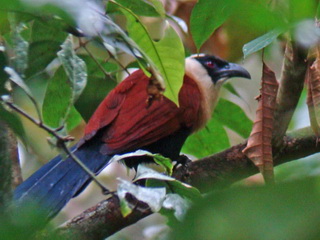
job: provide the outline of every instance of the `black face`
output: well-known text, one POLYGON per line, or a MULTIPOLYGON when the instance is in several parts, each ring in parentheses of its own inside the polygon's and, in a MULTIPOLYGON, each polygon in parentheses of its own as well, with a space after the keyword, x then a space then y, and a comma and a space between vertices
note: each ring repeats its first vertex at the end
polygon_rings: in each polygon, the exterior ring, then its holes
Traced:
POLYGON ((212 80, 215 83, 221 79, 225 79, 233 77, 241 77, 250 79, 251 77, 247 70, 246 70, 238 64, 230 63, 217 57, 208 55, 200 55, 195 57, 196 61, 197 60, 204 66, 212 80))

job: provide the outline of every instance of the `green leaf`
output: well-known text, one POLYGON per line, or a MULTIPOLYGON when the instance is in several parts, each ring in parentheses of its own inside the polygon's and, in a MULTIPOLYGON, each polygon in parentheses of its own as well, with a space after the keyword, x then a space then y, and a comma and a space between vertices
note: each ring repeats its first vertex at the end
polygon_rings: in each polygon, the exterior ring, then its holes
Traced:
MULTIPOLYGON (((145 1, 141 0, 117 0, 116 2, 120 3, 123 6, 129 9, 136 14, 140 16, 158 17, 159 15, 158 11, 155 8, 155 7, 145 1)), ((111 2, 109 2, 109 4, 114 4, 111 2)))
POLYGON ((15 1, 0 0, 0 13, 1 11, 0 18, 0 35, 2 35, 2 36, 6 33, 10 31, 10 24, 8 18, 8 13, 11 12, 13 13, 14 12, 15 14, 20 13, 23 11, 23 7, 24 7, 21 2, 22 1, 14 0, 15 1))
MULTIPOLYGON (((138 151, 123 154, 119 155, 114 155, 111 161, 120 161, 126 158, 144 156, 148 156, 153 158, 155 162, 156 163, 163 167, 167 174, 171 175, 173 167, 171 159, 161 156, 163 155, 158 154, 154 154, 144 150, 136 150, 138 151)), ((137 175, 138 177, 138 172, 137 175)))
POLYGON ((250 135, 253 123, 247 116, 241 108, 236 104, 232 102, 222 98, 221 97, 214 112, 214 118, 215 118, 223 125, 229 128, 237 133, 244 138, 246 138, 250 135))
POLYGON ((245 58, 249 55, 258 51, 264 48, 272 43, 278 36, 284 32, 284 30, 279 29, 275 29, 259 37, 244 45, 242 50, 245 58))
POLYGON ((275 169, 275 173, 276 181, 278 182, 282 182, 295 180, 300 179, 304 179, 308 177, 319 177, 320 175, 320 164, 319 157, 320 157, 319 153, 298 160, 286 163, 276 167, 275 169))
POLYGON ((26 76, 29 77, 37 73, 42 71, 57 57, 57 53, 60 48, 60 46, 66 38, 67 34, 64 29, 63 22, 60 20, 48 18, 36 19, 32 25, 32 29, 31 40, 29 48, 29 66, 26 72, 26 76))
POLYGON ((157 42, 152 40, 147 30, 138 17, 130 11, 124 9, 123 12, 127 18, 127 28, 130 36, 145 54, 145 57, 151 65, 153 69, 153 74, 166 88, 164 95, 178 105, 178 94, 182 85, 184 72, 184 63, 185 61, 184 48, 180 38, 173 28, 169 24, 167 27, 163 38, 157 42))
POLYGON ((11 34, 12 45, 14 57, 11 58, 12 67, 14 68, 17 73, 23 76, 26 69, 27 69, 28 63, 28 53, 29 43, 22 37, 21 33, 26 29, 26 25, 24 23, 16 24, 14 19, 12 19, 11 22, 12 33, 11 34))
POLYGON ((199 158, 207 156, 225 149, 229 147, 230 145, 228 136, 220 121, 214 117, 209 122, 205 128, 187 138, 186 142, 183 147, 182 150, 183 153, 190 154, 199 158))
POLYGON ((231 14, 233 12, 234 6, 236 2, 233 0, 216 0, 212 1, 204 0, 199 0, 193 9, 190 20, 190 28, 192 36, 198 51, 203 44, 212 34, 218 27, 222 25, 225 21, 231 14))
POLYGON ((161 17, 165 17, 166 12, 165 11, 163 4, 160 0, 146 0, 151 3, 157 12, 161 17))
POLYGON ((93 76, 91 77, 89 76, 87 85, 86 86, 80 98, 76 101, 75 106, 78 111, 81 115, 83 119, 87 122, 90 118, 99 105, 107 95, 116 85, 116 83, 110 79, 106 78, 99 77, 93 76))
POLYGON ((174 215, 178 220, 182 221, 187 211, 190 207, 191 206, 191 202, 177 194, 167 194, 165 199, 163 202, 163 208, 174 211, 174 215))
POLYGON ((43 119, 46 124, 54 128, 59 127, 66 122, 68 131, 77 126, 81 121, 81 115, 76 111, 72 105, 72 91, 68 82, 67 77, 62 67, 60 67, 55 74, 52 79, 50 79, 45 96, 42 108, 43 119))
POLYGON ((156 163, 163 167, 165 170, 167 174, 171 176, 172 175, 173 167, 172 160, 169 158, 167 158, 159 154, 153 154, 152 156, 155 162, 156 163))
POLYGON ((233 94, 240 98, 241 98, 241 96, 230 82, 226 82, 228 83, 223 84, 223 87, 233 94))
POLYGON ((71 100, 73 104, 77 99, 78 99, 85 87, 87 82, 87 74, 86 65, 84 61, 76 55, 73 44, 72 40, 73 40, 71 35, 69 35, 69 36, 62 46, 62 50, 57 53, 58 56, 61 63, 65 70, 69 80, 71 86, 72 92, 72 98, 71 100))
POLYGON ((31 90, 26 84, 22 78, 20 76, 14 69, 9 67, 5 67, 5 72, 10 76, 10 80, 19 86, 31 99, 35 99, 31 90))
POLYGON ((246 188, 244 187, 234 187, 224 191, 215 192, 194 203, 186 215, 183 222, 172 227, 173 234, 169 239, 182 239, 186 240, 203 239, 243 239, 250 240, 257 239, 261 240, 274 239, 304 239, 315 240, 319 238, 320 233, 319 226, 320 222, 319 217, 320 213, 319 200, 320 202, 319 178, 309 179, 301 181, 294 181, 287 183, 278 184, 271 186, 263 186, 246 188))
POLYGON ((5 66, 7 66, 7 61, 6 56, 4 50, 5 52, 5 47, 0 44, 0 95, 7 94, 7 90, 5 88, 5 82, 7 81, 8 77, 8 76, 4 69, 5 69, 5 66))
MULTIPOLYGON (((76 101, 75 106, 85 121, 88 121, 98 106, 112 89, 116 86, 116 81, 109 76, 106 76, 97 64, 91 57, 83 55, 79 56, 86 62, 88 74, 87 83, 85 88, 82 93, 80 98, 76 101)), ((108 62, 101 61, 98 59, 96 59, 105 71, 110 72, 118 70, 118 65, 108 62)))
POLYGON ((294 23, 301 20, 306 19, 310 19, 315 17, 317 13, 317 1, 309 0, 300 1, 298 0, 289 0, 289 7, 290 11, 289 14, 289 18, 290 22, 294 23))
POLYGON ((13 131, 24 143, 26 143, 25 134, 25 132, 22 124, 20 119, 16 114, 6 111, 0 102, 0 117, 1 121, 4 121, 13 131))

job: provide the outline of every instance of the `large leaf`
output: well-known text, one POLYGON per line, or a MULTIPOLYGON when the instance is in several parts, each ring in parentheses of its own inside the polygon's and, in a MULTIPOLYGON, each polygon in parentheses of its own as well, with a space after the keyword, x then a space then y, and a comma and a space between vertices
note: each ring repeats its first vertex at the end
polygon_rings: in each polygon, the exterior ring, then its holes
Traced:
POLYGON ((317 10, 317 1, 309 0, 300 1, 298 0, 289 0, 289 14, 288 19, 289 17, 290 22, 294 23, 301 20, 306 19, 314 18, 316 14, 317 10))
POLYGON ((212 118, 209 122, 205 128, 198 132, 190 136, 187 140, 182 149, 182 152, 185 153, 190 154, 199 158, 204 157, 209 155, 220 151, 229 147, 230 145, 229 141, 228 136, 220 121, 219 122, 216 118, 212 118))
POLYGON ((17 13, 23 11, 23 6, 20 1, 16 0, 12 1, 2 0, 0 0, 0 13, 1 11, 0 18, 0 34, 3 35, 8 32, 9 32, 10 28, 10 25, 8 19, 8 14, 9 12, 13 12, 17 13))
POLYGON ((203 0, 199 0, 193 9, 190 21, 190 28, 192 36, 198 51, 202 45, 211 35, 216 29, 224 23, 224 22, 230 15, 233 11, 235 2, 234 0, 217 0, 213 1, 203 0))
POLYGON ((88 74, 87 84, 81 95, 81 97, 76 101, 75 106, 85 121, 88 121, 91 116, 98 106, 107 95, 116 85, 115 79, 111 79, 111 75, 105 75, 103 71, 109 72, 111 71, 115 71, 118 69, 117 65, 108 62, 106 63, 97 59, 96 60, 104 70, 102 71, 96 62, 92 58, 87 56, 81 55, 80 57, 86 62, 88 74))
POLYGON ((127 18, 127 27, 129 35, 146 55, 152 63, 151 68, 153 64, 156 69, 153 73, 163 85, 163 81, 164 81, 165 90, 164 95, 178 105, 178 94, 183 82, 184 68, 184 48, 180 38, 173 28, 169 24, 167 27, 163 38, 157 42, 152 40, 147 30, 136 15, 129 11, 123 9, 123 11, 127 18), (160 72, 161 77, 158 76, 160 72))
POLYGON ((109 92, 116 86, 116 83, 110 79, 93 76, 88 78, 88 82, 80 98, 79 98, 75 104, 76 109, 77 109, 85 121, 88 121, 96 109, 109 92))
POLYGON ((47 89, 42 109, 43 119, 46 124, 54 128, 59 127, 66 121, 68 131, 71 130, 79 124, 82 118, 78 112, 74 108, 71 101, 72 97, 72 91, 67 81, 67 77, 62 67, 60 67, 55 74, 52 79, 50 79, 47 89))
POLYGON ((319 184, 319 178, 315 179, 307 179, 303 181, 296 181, 284 184, 278 184, 272 187, 253 187, 249 188, 239 187, 233 187, 226 191, 215 192, 195 203, 185 217, 183 222, 172 227, 173 235, 169 239, 182 239, 186 240, 203 239, 228 239, 263 240, 276 239, 280 240, 291 239, 303 239, 314 240, 319 239, 320 210, 319 203, 320 199, 319 184))
POLYGON ((214 117, 223 125, 229 128, 237 133, 244 138, 247 138, 250 134, 252 127, 252 122, 247 116, 241 108, 237 105, 225 99, 221 98, 215 109, 214 113, 214 117))
POLYGON ((36 19, 32 25, 32 29, 31 40, 29 48, 29 66, 26 72, 27 78, 39 72, 44 70, 51 61, 56 58, 57 51, 59 50, 61 45, 67 36, 67 34, 64 30, 63 24, 61 20, 54 19, 48 18, 50 19, 36 19))

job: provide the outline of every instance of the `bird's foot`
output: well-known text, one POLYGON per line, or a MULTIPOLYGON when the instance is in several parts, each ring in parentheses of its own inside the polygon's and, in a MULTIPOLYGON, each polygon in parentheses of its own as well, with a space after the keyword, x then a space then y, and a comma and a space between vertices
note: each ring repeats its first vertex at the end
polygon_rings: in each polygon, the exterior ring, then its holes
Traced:
POLYGON ((177 166, 178 168, 180 164, 185 170, 187 170, 189 166, 192 161, 185 155, 181 154, 183 155, 180 155, 176 162, 176 163, 173 168, 173 173, 177 168, 177 166))

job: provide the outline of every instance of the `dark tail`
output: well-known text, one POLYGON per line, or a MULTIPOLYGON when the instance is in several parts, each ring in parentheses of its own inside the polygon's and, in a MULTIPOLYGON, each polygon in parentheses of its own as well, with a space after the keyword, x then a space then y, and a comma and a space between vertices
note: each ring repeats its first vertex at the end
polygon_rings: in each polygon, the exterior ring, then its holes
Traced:
MULTIPOLYGON (((48 218, 48 220, 55 216, 70 200, 72 198, 79 194, 91 181, 90 176, 70 158, 62 160, 60 156, 57 156, 42 167, 14 190, 14 204, 18 207, 22 207, 26 205, 30 205, 40 207, 41 213, 48 218)), ((74 151, 75 155, 93 172, 97 175, 107 164, 112 156, 104 155, 99 152, 101 145, 99 144, 89 142, 74 151)))

